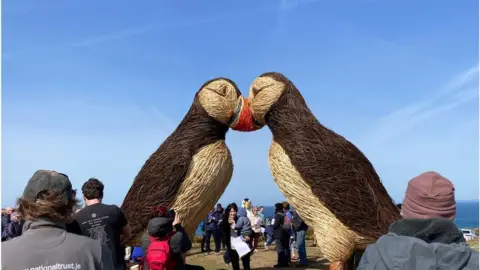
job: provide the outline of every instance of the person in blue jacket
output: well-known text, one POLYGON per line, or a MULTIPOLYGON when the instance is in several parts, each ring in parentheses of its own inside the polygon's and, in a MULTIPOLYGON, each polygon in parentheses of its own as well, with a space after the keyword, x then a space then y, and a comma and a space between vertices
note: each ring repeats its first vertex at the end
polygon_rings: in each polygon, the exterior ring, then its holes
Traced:
POLYGON ((201 221, 200 225, 200 229, 202 233, 201 250, 202 253, 205 253, 206 251, 205 247, 206 241, 206 234, 205 221, 201 221))
POLYGON ((205 251, 206 255, 209 255, 211 253, 210 242, 212 235, 214 240, 215 246, 215 254, 218 255, 220 251, 221 245, 221 235, 220 224, 222 220, 223 214, 224 213, 219 213, 214 209, 212 208, 204 222, 205 224, 206 237, 205 242, 206 240, 205 246, 206 250, 205 251))

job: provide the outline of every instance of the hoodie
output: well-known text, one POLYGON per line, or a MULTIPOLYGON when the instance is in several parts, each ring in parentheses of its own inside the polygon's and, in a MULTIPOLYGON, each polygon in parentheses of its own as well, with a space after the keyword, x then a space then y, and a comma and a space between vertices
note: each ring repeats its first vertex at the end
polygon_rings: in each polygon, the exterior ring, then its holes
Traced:
POLYGON ((253 232, 250 220, 247 216, 247 213, 245 208, 240 208, 237 213, 237 217, 238 217, 237 221, 235 225, 235 230, 236 230, 243 236, 250 236, 254 233, 253 232))
POLYGON ((465 241, 462 233, 453 222, 447 219, 402 219, 397 221, 390 226, 389 233, 379 238, 376 243, 368 246, 363 256, 357 269, 362 270, 374 269, 378 270, 395 269, 403 270, 412 269, 441 269, 458 270, 463 269, 467 270, 479 269, 479 259, 478 252, 472 250, 465 241))
POLYGON ((17 269, 103 269, 107 270, 114 269, 112 257, 110 251, 97 240, 91 239, 87 237, 68 233, 65 228, 65 223, 43 218, 33 221, 26 221, 23 227, 23 234, 8 241, 2 243, 2 270, 17 269))

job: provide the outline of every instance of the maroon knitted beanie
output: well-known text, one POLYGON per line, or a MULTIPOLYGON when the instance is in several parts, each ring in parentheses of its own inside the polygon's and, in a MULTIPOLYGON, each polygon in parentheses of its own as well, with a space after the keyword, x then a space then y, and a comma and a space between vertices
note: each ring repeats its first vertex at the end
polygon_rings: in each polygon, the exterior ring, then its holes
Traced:
POLYGON ((404 218, 417 218, 421 219, 436 218, 446 218, 452 220, 455 218, 456 212, 456 204, 454 194, 454 186, 448 179, 435 172, 430 171, 421 174, 409 181, 402 207, 402 214, 404 218))

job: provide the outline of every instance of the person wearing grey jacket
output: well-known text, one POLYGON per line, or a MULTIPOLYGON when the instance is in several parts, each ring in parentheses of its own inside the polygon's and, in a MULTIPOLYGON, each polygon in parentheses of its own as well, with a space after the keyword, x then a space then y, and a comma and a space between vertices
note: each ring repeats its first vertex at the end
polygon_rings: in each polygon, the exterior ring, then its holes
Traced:
POLYGON ((239 210, 238 208, 237 216, 238 218, 235 225, 235 229, 239 232, 239 234, 243 237, 248 241, 250 241, 253 236, 253 232, 252 227, 250 220, 247 216, 247 212, 245 208, 240 208, 239 210))
POLYGON ((18 201, 18 211, 21 217, 25 222, 22 235, 2 243, 2 270, 35 269, 91 269, 108 270, 113 269, 113 261, 109 250, 103 247, 99 241, 67 232, 65 225, 72 213, 73 207, 78 202, 71 197, 72 187, 67 175, 51 171, 40 170, 35 173, 29 181, 22 196, 18 201))
POLYGON ((401 210, 402 218, 391 225, 387 234, 379 238, 375 244, 368 246, 356 270, 417 269, 441 269, 458 270, 463 269, 468 270, 479 269, 479 253, 471 249, 466 242, 462 233, 453 222, 456 214, 456 203, 454 197, 454 187, 450 181, 436 172, 426 172, 416 177, 409 182, 401 210))

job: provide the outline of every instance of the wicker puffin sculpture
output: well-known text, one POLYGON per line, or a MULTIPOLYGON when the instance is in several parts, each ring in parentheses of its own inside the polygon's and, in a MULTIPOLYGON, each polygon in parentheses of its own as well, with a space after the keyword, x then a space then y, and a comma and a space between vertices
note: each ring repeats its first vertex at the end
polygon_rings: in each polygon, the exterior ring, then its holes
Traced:
POLYGON ((267 124, 273 135, 273 141, 269 153, 270 170, 279 189, 307 223, 314 229, 317 242, 323 254, 330 262, 330 269, 341 270, 352 267, 349 262, 354 252, 364 250, 368 244, 375 242, 377 238, 386 233, 390 224, 400 218, 400 213, 381 182, 373 166, 357 147, 340 135, 321 125, 308 107, 300 92, 289 79, 279 73, 270 72, 261 75, 250 85, 248 101, 250 108, 243 107, 252 111, 254 130, 267 124))
POLYGON ((225 142, 225 137, 230 125, 238 130, 250 129, 250 126, 242 127, 251 117, 249 110, 240 110, 245 102, 235 83, 225 78, 218 78, 206 82, 196 94, 192 105, 182 121, 173 132, 147 160, 136 177, 125 198, 121 207, 132 229, 132 237, 126 240, 127 245, 138 244, 141 235, 144 231, 155 207, 163 207, 174 209, 176 214, 181 219, 187 233, 192 235, 201 221, 222 195, 230 181, 233 171, 233 166, 231 154, 225 142))

